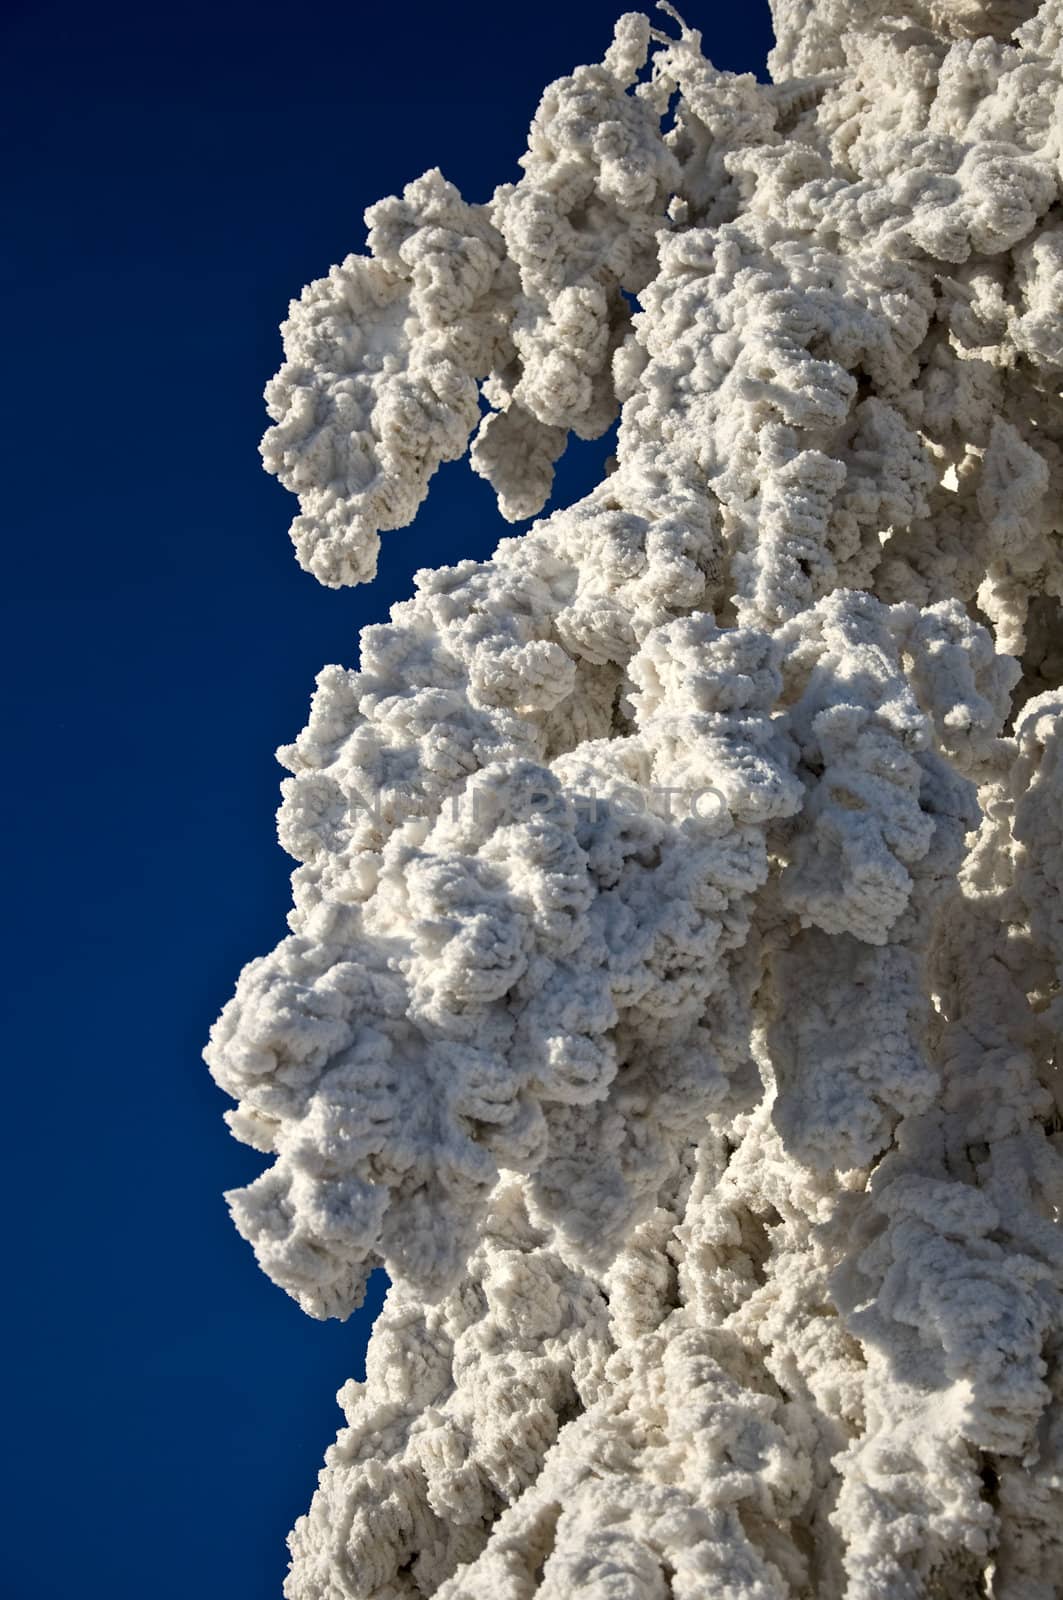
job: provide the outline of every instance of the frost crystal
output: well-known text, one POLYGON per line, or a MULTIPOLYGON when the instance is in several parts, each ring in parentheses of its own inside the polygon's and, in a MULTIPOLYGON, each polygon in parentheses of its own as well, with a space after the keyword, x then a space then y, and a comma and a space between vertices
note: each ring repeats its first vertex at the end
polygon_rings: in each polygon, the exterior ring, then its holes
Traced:
POLYGON ((351 256, 292 305, 263 458, 301 500, 293 531, 300 561, 328 585, 370 579, 381 532, 410 522, 439 463, 469 452, 511 521, 540 511, 568 436, 596 438, 620 415, 616 469, 585 499, 502 541, 493 559, 419 573, 416 595, 362 635, 360 669, 323 671, 306 731, 286 750, 281 840, 298 862, 291 936, 245 971, 207 1052, 237 1136, 276 1159, 231 1205, 264 1270, 314 1316, 347 1316, 381 1263, 392 1285, 311 1508, 292 1534, 291 1600, 665 1600, 975 1600, 1054 1600, 1063 1574, 1063 1274, 1059 976, 1063 952, 1063 406, 1063 4, 997 0, 776 0, 772 84, 716 70, 669 6, 665 34, 626 14, 603 60, 551 85, 535 117, 521 179, 474 206, 434 171, 368 211, 370 256, 351 256))

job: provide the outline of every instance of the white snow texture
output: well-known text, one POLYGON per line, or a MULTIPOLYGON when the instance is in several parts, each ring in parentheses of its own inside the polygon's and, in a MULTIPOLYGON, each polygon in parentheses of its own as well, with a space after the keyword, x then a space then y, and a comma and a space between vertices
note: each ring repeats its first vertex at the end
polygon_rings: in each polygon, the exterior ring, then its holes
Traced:
POLYGON ((435 170, 367 212, 369 256, 350 256, 292 305, 262 453, 302 506, 292 530, 301 563, 332 586, 371 578, 380 533, 411 521, 438 464, 467 450, 511 521, 540 511, 568 436, 596 438, 620 415, 616 466, 588 497, 501 541, 493 559, 420 572, 415 596, 361 635, 360 669, 325 668, 306 730, 286 749, 280 839, 297 861, 290 937, 245 970, 207 1051, 236 1135, 275 1160, 229 1200, 264 1270, 314 1316, 348 1316, 380 1264, 392 1283, 310 1509, 291 1535, 290 1600, 797 1600, 1049 1600, 1063 1594, 1063 1125, 1059 1042, 1063 1017, 1063 498, 1063 3, 983 0, 777 0, 770 84, 715 69, 678 16, 623 15, 604 58, 546 89, 517 182, 472 205, 435 170))

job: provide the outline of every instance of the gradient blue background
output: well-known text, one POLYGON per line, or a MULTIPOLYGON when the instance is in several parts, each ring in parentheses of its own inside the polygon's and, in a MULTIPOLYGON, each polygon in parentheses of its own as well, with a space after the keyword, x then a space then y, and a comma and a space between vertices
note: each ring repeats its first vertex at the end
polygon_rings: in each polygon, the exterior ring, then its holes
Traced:
MULTIPOLYGON (((285 531, 295 503, 258 466, 262 386, 279 361, 278 323, 292 294, 364 241, 363 207, 435 164, 473 201, 515 177, 528 123, 544 84, 581 62, 600 59, 624 0, 536 0, 519 20, 502 3, 243 5, 88 5, 8 4, 0 31, 0 137, 4 151, 3 270, 5 596, 7 956, 12 998, 5 1034, 6 1513, 0 1589, 19 1600, 277 1600, 286 1563, 285 1532, 310 1499, 323 1450, 339 1423, 334 1391, 362 1366, 368 1329, 384 1288, 378 1274, 367 1308, 346 1325, 314 1323, 263 1277, 229 1223, 220 1193, 257 1173, 262 1160, 230 1139, 199 1050, 243 963, 283 936, 290 864, 275 844, 276 746, 302 727, 314 674, 325 662, 355 662, 357 630, 407 595, 415 568, 489 553, 505 531, 488 490, 463 462, 442 469, 413 531, 391 534, 373 587, 327 592, 297 568, 285 531)), ((688 2, 718 66, 762 71, 771 33, 765 0, 688 2)), ((558 475, 562 502, 596 482, 605 445, 578 448, 558 475)))

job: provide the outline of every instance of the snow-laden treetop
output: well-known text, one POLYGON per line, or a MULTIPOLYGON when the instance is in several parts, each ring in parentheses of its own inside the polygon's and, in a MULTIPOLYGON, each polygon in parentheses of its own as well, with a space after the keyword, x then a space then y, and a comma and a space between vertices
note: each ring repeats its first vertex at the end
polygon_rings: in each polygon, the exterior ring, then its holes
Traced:
POLYGON ((621 17, 605 57, 546 89, 517 182, 472 205, 436 170, 367 211, 369 256, 351 255, 292 305, 262 453, 301 504, 292 531, 301 564, 333 586, 372 578, 380 534, 412 520, 440 463, 469 452, 511 522, 539 512, 570 434, 593 439, 621 418, 615 468, 587 498, 502 541, 493 559, 418 573, 416 595, 362 634, 359 670, 325 669, 306 730, 287 749, 280 839, 298 862, 290 937, 246 969, 207 1052, 237 1136, 275 1158, 230 1204, 264 1269, 315 1316, 348 1315, 381 1263, 393 1282, 311 1510, 292 1534, 291 1600, 835 1600, 1055 1600, 1063 1590, 1063 1272, 1059 977, 1063 950, 1063 405, 1063 3, 975 0, 777 0, 771 84, 716 70, 678 15, 621 17))

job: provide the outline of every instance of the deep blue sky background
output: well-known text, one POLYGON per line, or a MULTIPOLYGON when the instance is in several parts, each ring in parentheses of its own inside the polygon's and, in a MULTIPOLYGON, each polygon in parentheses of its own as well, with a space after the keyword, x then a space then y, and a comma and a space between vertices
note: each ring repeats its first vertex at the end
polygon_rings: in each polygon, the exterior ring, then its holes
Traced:
MULTIPOLYGON (((314 1323, 263 1277, 229 1223, 220 1193, 257 1173, 262 1160, 230 1139, 199 1049, 242 964, 283 936, 290 864, 275 844, 276 746, 302 727, 314 674, 326 662, 354 663, 357 630, 407 594, 416 567, 488 554, 505 531, 488 490, 462 462, 443 469, 413 531, 390 535, 375 586, 332 593, 298 570, 285 532, 295 503, 258 466, 262 386, 279 361, 278 321, 304 282, 364 243, 363 207, 435 164, 474 201, 512 178, 538 94, 550 79, 602 54, 624 0, 531 0, 522 16, 486 0, 425 3, 102 5, 8 2, 0 29, 3 185, 5 615, 7 944, 12 1002, 5 1030, 6 1511, 0 1590, 21 1600, 277 1600, 286 1563, 284 1533, 309 1501, 323 1449, 339 1423, 334 1391, 361 1367, 374 1302, 347 1325, 314 1323)), ((761 70, 771 34, 765 0, 687 0, 718 66, 761 70)), ((597 481, 603 447, 584 446, 561 469, 562 501, 597 481)))

